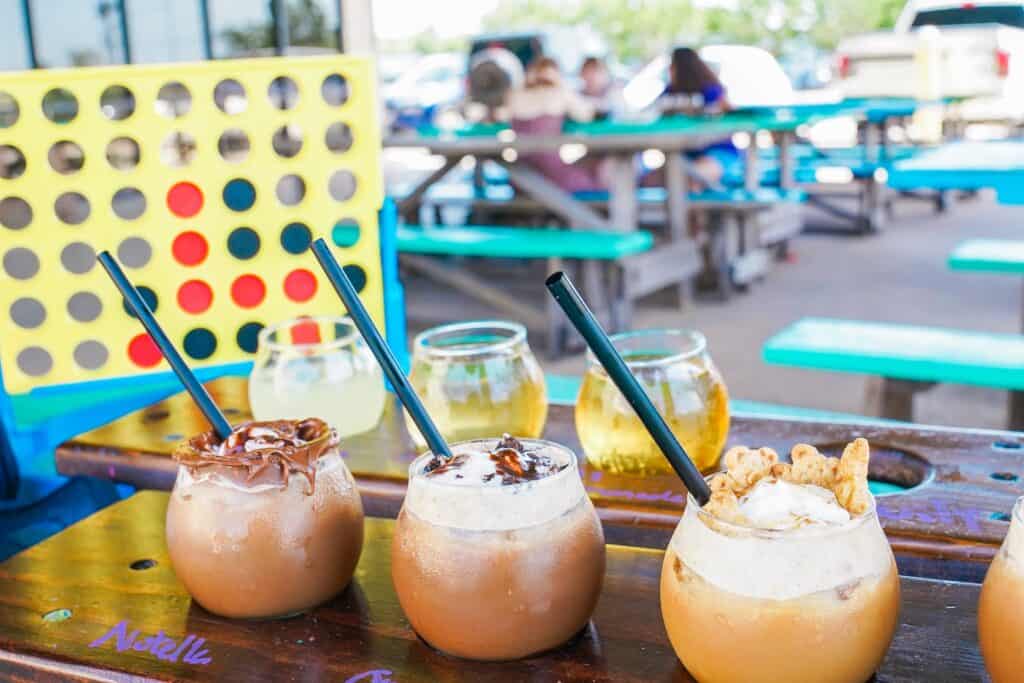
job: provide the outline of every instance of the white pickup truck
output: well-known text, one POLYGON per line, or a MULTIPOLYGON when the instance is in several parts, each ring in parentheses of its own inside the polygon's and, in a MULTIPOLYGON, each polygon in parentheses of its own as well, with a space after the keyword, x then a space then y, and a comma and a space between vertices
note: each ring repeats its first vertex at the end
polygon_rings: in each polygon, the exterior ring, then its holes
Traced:
POLYGON ((911 97, 978 98, 1012 103, 1018 117, 1024 113, 1024 2, 1009 2, 1002 0, 984 0, 980 2, 951 2, 947 0, 908 0, 892 31, 863 34, 842 40, 836 50, 837 85, 845 97, 911 97))

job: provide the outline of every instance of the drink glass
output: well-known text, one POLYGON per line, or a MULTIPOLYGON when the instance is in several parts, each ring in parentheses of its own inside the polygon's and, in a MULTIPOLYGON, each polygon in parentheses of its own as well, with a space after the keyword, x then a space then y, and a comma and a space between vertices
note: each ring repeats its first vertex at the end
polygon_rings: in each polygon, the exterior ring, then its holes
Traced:
POLYGON ((253 415, 257 420, 296 419, 317 416, 325 420, 343 437, 368 431, 377 425, 384 410, 386 394, 382 371, 351 319, 336 317, 305 317, 288 320, 260 331, 257 355, 249 380, 249 400, 253 415))
MULTIPOLYGON (((341 592, 351 580, 362 549, 364 516, 360 496, 350 473, 340 455, 337 435, 321 420, 305 420, 323 427, 313 441, 289 452, 287 460, 268 453, 210 457, 217 438, 208 433, 184 442, 175 450, 175 458, 181 463, 166 514, 166 538, 173 569, 195 601, 211 612, 225 617, 256 619, 287 617, 313 607, 341 592)), ((258 426, 275 423, 249 423, 258 426)))
MULTIPOLYGON (((430 646, 459 657, 481 660, 507 660, 521 658, 562 645, 587 625, 598 599, 604 575, 605 551, 602 526, 584 489, 572 451, 552 442, 522 439, 527 449, 541 450, 565 468, 542 479, 498 486, 441 482, 426 476, 425 468, 434 456, 428 453, 417 458, 410 467, 408 492, 397 520, 391 558, 392 576, 399 602, 412 627, 430 646)), ((454 455, 475 451, 494 452, 498 439, 485 439, 452 445, 454 455)))
MULTIPOLYGON (((455 442, 488 437, 507 432, 515 437, 536 438, 543 432, 548 408, 544 375, 527 342, 525 327, 517 323, 498 321, 473 321, 436 327, 419 334, 414 341, 410 381, 447 442, 455 442)), ((406 425, 418 450, 428 446, 407 414, 406 425)))
MULTIPOLYGON (((706 339, 700 332, 674 329, 652 329, 612 335, 611 340, 674 434, 698 467, 705 472, 713 470, 718 463, 728 432, 730 422, 727 389, 707 350, 706 339)), ((592 352, 588 351, 586 372, 575 409, 575 425, 586 457, 597 469, 620 474, 654 474, 672 472, 671 467, 632 408, 611 380, 592 352)))
POLYGON ((789 683, 862 683, 870 678, 884 658, 899 620, 899 581, 893 554, 876 515, 873 502, 870 510, 840 525, 798 527, 784 530, 763 530, 731 524, 701 509, 691 496, 667 549, 662 570, 660 599, 663 618, 672 646, 685 667, 696 680, 718 683, 751 683, 785 681, 789 683))
POLYGON ((978 618, 979 641, 986 667, 994 683, 1001 683, 1019 680, 1024 670, 1024 498, 1019 498, 1014 507, 1009 530, 999 551, 989 568, 984 581, 979 601, 978 618))

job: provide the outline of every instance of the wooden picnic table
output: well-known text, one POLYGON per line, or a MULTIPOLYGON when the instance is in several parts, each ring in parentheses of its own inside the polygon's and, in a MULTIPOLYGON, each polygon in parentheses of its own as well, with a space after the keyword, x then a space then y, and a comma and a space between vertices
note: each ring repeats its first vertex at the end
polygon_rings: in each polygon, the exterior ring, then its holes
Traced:
MULTIPOLYGON (((873 447, 871 470, 873 478, 913 487, 902 493, 877 497, 878 513, 904 574, 979 581, 1008 529, 1009 514, 1016 498, 1024 493, 1020 478, 1024 441, 1022 434, 980 430, 932 428, 890 423, 855 424, 733 416, 728 445, 770 446, 787 455, 793 444, 805 441, 834 454, 857 435, 869 439, 873 447)), ((169 454, 179 439, 208 429, 207 423, 184 392, 80 436, 57 448, 57 469, 63 474, 106 478, 146 488, 170 490, 177 470, 169 454)), ((674 475, 635 477, 603 473, 584 463, 581 476, 605 526, 608 542, 664 549, 685 503, 685 489, 674 475)), ((343 440, 347 462, 357 480, 368 515, 395 518, 405 492, 408 466, 416 455, 397 404, 390 400, 378 429, 343 440)), ((227 376, 206 384, 213 398, 234 423, 249 418, 246 379, 227 376)), ((574 427, 573 406, 551 405, 544 436, 582 452, 574 427)))
MULTIPOLYGON (((164 520, 168 494, 143 491, 84 520, 0 565, 0 668, 6 680, 328 680, 370 683, 405 683, 411 681, 598 681, 631 682, 692 681, 673 653, 662 625, 659 602, 660 551, 610 545, 603 593, 591 623, 578 637, 559 649, 525 660, 500 663, 469 662, 442 655, 418 640, 402 613, 390 580, 391 521, 367 519, 365 544, 353 584, 336 599, 295 618, 258 622, 218 618, 194 604, 174 574, 165 547, 164 520), (191 661, 162 661, 146 651, 117 650, 116 637, 97 642, 123 621, 128 632, 139 630, 138 640, 159 633, 179 644, 192 636, 189 646, 201 639, 191 661)), ((976 681, 985 679, 975 631, 978 585, 903 577, 901 624, 876 679, 877 683, 976 681)))
POLYGON ((1024 141, 991 141, 987 142, 959 142, 943 145, 909 159, 894 163, 889 171, 889 183, 892 188, 912 190, 919 188, 972 190, 987 188, 994 189, 999 203, 1014 205, 1024 204, 1024 141))

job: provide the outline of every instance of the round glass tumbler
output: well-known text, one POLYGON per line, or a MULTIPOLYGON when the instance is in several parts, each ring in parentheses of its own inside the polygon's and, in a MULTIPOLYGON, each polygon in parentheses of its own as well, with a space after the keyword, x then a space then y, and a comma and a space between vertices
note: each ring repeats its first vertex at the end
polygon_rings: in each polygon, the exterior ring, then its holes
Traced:
MULTIPOLYGON (((317 423, 324 433, 283 457, 272 449, 259 453, 241 449, 231 457, 211 456, 210 435, 202 435, 180 445, 174 455, 181 464, 167 509, 166 530, 168 552, 176 574, 195 601, 211 612, 225 617, 255 619, 286 617, 311 608, 341 592, 351 580, 362 549, 364 519, 360 496, 350 473, 340 454, 337 435, 320 420, 305 420, 302 425, 317 423), (295 470, 294 463, 301 463, 302 471, 295 470)), ((254 423, 254 430, 275 423, 254 423)))
POLYGON ((350 318, 307 317, 292 319, 266 328, 260 332, 258 351, 249 380, 249 399, 252 413, 256 420, 298 419, 314 416, 322 418, 343 437, 368 431, 377 425, 384 410, 386 394, 382 370, 350 318))
MULTIPOLYGON (((708 352, 705 337, 697 331, 667 329, 652 329, 612 335, 611 340, 674 434, 698 467, 705 472, 713 470, 718 462, 728 434, 730 420, 727 389, 708 352)), ((588 351, 586 372, 575 409, 575 425, 586 457, 593 466, 606 472, 641 475, 672 472, 671 467, 629 404, 592 353, 588 351)))
POLYGON ((1006 683, 1020 680, 1024 667, 1024 498, 1019 498, 1014 507, 1009 530, 999 551, 989 568, 984 581, 979 602, 978 617, 978 628, 980 645, 986 668, 995 683, 1006 683))
MULTIPOLYGON (((596 605, 604 577, 605 550, 602 526, 581 481, 574 453, 552 442, 524 439, 520 441, 529 451, 542 451, 563 469, 541 479, 501 485, 485 485, 469 473, 460 483, 436 480, 425 472, 433 456, 428 453, 416 459, 410 467, 408 492, 397 520, 391 555, 392 576, 399 602, 413 629, 430 645, 454 656, 479 660, 507 660, 521 658, 562 645, 586 626, 596 605)), ((473 451, 494 452, 498 439, 485 439, 452 445, 454 456, 473 451)))
MULTIPOLYGON (((446 440, 452 442, 490 437, 496 434, 508 433, 515 437, 536 438, 543 432, 548 410, 544 375, 527 342, 525 327, 517 323, 498 321, 474 321, 436 327, 419 334, 414 341, 410 381, 446 440)), ((417 449, 425 449, 427 445, 407 413, 406 423, 417 449)))
POLYGON ((868 681, 885 656, 898 622, 899 582, 894 557, 872 505, 871 510, 840 525, 801 527, 784 530, 762 530, 730 524, 701 509, 691 496, 669 545, 662 568, 660 601, 665 626, 676 654, 695 680, 719 683, 861 683, 868 681))

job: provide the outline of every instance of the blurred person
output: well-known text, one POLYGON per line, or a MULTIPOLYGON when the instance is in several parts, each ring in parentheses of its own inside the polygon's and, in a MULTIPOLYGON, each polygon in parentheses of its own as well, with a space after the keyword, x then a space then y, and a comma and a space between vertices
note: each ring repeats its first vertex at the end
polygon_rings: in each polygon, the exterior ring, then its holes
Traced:
MULTIPOLYGON (((681 46, 673 51, 669 71, 669 82, 655 104, 662 114, 710 115, 724 113, 731 110, 726 90, 712 69, 703 61, 695 50, 681 46)), ((727 169, 740 163, 740 154, 729 137, 700 149, 687 151, 686 155, 695 173, 707 187, 718 186, 727 169)))
POLYGON ((598 57, 591 56, 586 58, 581 66, 579 75, 582 86, 579 94, 594 107, 596 118, 616 117, 624 110, 624 101, 621 88, 615 83, 605 61, 598 57))
MULTIPOLYGON (((549 57, 541 56, 527 66, 523 87, 511 89, 507 97, 507 110, 511 127, 518 135, 560 135, 567 119, 582 122, 592 121, 596 112, 590 103, 566 85, 556 62, 549 57)), ((556 149, 524 154, 519 158, 567 192, 575 192, 602 189, 607 187, 595 165, 585 158, 579 163, 566 163, 556 149)))

